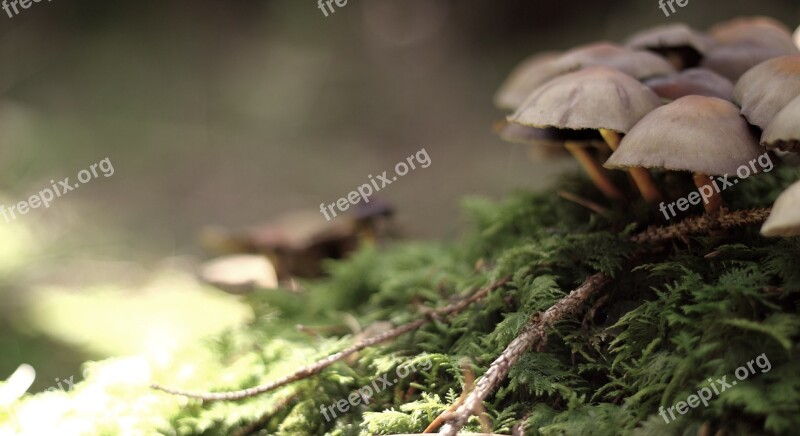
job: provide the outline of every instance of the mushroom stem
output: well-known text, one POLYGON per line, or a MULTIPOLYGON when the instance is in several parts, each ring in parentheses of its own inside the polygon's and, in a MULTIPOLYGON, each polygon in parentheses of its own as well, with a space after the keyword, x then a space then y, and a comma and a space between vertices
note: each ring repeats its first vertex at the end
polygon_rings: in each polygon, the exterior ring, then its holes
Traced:
POLYGON ((597 188, 601 190, 606 197, 613 200, 621 200, 625 197, 613 184, 610 179, 607 172, 592 157, 582 145, 571 141, 566 141, 565 147, 581 165, 597 188))
MULTIPOLYGON (((658 188, 654 182, 648 170, 638 167, 632 167, 627 170, 633 179, 643 198, 650 203, 656 203, 662 200, 662 196, 658 188)), ((621 135, 617 132, 606 129, 600 129, 600 133, 612 151, 616 151, 621 141, 621 135)))
POLYGON ((705 209, 707 213, 717 212, 722 206, 723 202, 721 194, 716 190, 710 177, 703 173, 694 173, 694 182, 698 189, 703 193, 706 186, 710 188, 712 194, 707 199, 705 205, 705 209))

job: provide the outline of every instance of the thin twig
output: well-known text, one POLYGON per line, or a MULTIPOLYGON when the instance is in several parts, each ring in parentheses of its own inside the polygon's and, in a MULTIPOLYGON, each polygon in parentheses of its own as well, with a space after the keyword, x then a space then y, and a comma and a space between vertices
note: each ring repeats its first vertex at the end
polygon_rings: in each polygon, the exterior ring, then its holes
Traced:
POLYGON ((566 200, 577 204, 592 211, 601 215, 609 215, 609 210, 602 206, 597 203, 567 191, 559 190, 557 193, 560 197, 566 200))
POLYGON ((440 430, 439 435, 455 436, 484 401, 505 379, 513 365, 520 359, 522 355, 538 343, 543 343, 549 331, 555 323, 576 313, 588 298, 600 291, 610 280, 606 275, 599 273, 588 278, 583 284, 543 313, 533 315, 521 332, 492 364, 462 405, 457 410, 450 421, 440 430))
POLYGON ((703 235, 719 229, 726 229, 763 223, 768 217, 771 212, 770 208, 743 210, 730 212, 725 210, 715 213, 689 218, 675 224, 667 226, 654 226, 631 238, 632 242, 641 244, 648 243, 659 243, 674 239, 684 239, 690 236, 703 235))
MULTIPOLYGON (((329 366, 361 350, 390 340, 409 332, 414 331, 430 322, 434 316, 427 316, 398 327, 378 335, 359 342, 341 351, 326 357, 291 374, 265 384, 242 390, 212 393, 187 391, 165 387, 154 383, 151 388, 171 394, 208 401, 233 401, 245 399, 269 392, 297 381, 316 375, 329 366)), ((480 289, 467 298, 439 309, 432 311, 432 315, 439 316, 449 316, 459 313, 473 303, 483 298, 491 292, 503 286, 509 281, 511 277, 504 277, 487 286, 480 289)))

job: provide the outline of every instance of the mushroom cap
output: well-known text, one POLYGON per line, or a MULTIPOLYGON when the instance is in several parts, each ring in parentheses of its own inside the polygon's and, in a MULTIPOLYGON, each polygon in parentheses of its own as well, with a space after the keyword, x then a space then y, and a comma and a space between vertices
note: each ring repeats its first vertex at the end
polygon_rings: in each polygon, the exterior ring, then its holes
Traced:
POLYGON ((739 80, 747 71, 763 62, 774 58, 797 53, 797 48, 790 49, 768 46, 750 41, 743 41, 741 42, 723 44, 716 46, 706 53, 706 57, 701 62, 701 66, 712 70, 735 82, 739 80))
POLYGON ((542 59, 540 63, 535 59, 530 59, 527 66, 521 65, 501 88, 495 98, 496 105, 502 109, 517 110, 527 97, 538 88, 555 78, 581 69, 596 66, 605 66, 617 69, 637 79, 644 79, 674 73, 675 69, 664 59, 650 52, 630 50, 608 42, 598 42, 577 47, 566 52, 562 55, 551 59, 542 59))
POLYGON ((630 36, 626 43, 626 47, 633 49, 647 49, 657 51, 673 49, 690 48, 700 55, 702 55, 713 45, 714 41, 707 35, 690 27, 682 22, 676 24, 660 25, 641 31, 630 36))
POLYGON ((781 194, 774 204, 772 211, 768 219, 762 227, 761 232, 764 236, 771 237, 787 237, 800 235, 800 181, 791 186, 781 194))
POLYGON ((709 29, 709 35, 717 42, 723 44, 736 44, 746 42, 751 42, 766 47, 788 50, 796 49, 792 41, 791 30, 782 23, 774 19, 767 17, 742 17, 718 24, 709 29))
POLYGON ((516 66, 509 76, 496 93, 494 97, 494 103, 500 109, 513 111, 517 109, 531 93, 534 90, 543 83, 556 75, 565 73, 550 62, 559 57, 560 52, 544 52, 529 57, 516 66))
POLYGON ((761 139, 761 144, 770 149, 778 149, 783 151, 800 152, 800 96, 797 96, 777 114, 764 132, 761 139))
POLYGON ((618 149, 604 165, 608 168, 617 169, 634 167, 657 168, 678 171, 700 172, 709 175, 735 174, 738 168, 756 158, 762 153, 757 139, 735 105, 728 101, 713 97, 697 96, 686 96, 653 111, 642 119, 623 139, 618 149))
POLYGON ((644 82, 649 87, 660 97, 667 100, 674 100, 689 95, 700 95, 720 98, 727 100, 732 100, 734 86, 732 82, 726 78, 708 69, 702 68, 691 68, 672 75, 650 79, 644 82))
POLYGON ((199 274, 201 281, 215 286, 230 293, 239 294, 250 292, 256 288, 272 289, 278 287, 278 280, 276 270, 270 261, 263 256, 257 255, 233 255, 219 258, 207 262, 200 269, 199 274))
POLYGON ((659 97, 647 87, 633 78, 619 71, 605 67, 591 67, 556 78, 536 90, 508 120, 525 126, 542 128, 553 127, 561 129, 577 130, 590 129, 594 130, 605 129, 625 133, 645 115, 662 104, 659 97))
POLYGON ((800 94, 800 54, 772 59, 764 62, 751 69, 741 77, 734 90, 734 101, 742 107, 742 113, 750 123, 764 129, 770 124, 772 120, 792 99, 800 94))
POLYGON ((563 147, 565 141, 571 141, 585 143, 593 143, 598 146, 603 140, 597 132, 588 130, 582 131, 567 131, 554 128, 537 128, 514 123, 503 122, 499 129, 499 136, 505 141, 516 144, 558 148, 563 147))
POLYGON ((799 25, 794 34, 794 41, 797 48, 800 49, 800 27, 799 25))
POLYGON ((600 42, 579 47, 567 52, 558 59, 554 61, 567 67, 577 65, 577 68, 572 68, 571 72, 579 68, 586 68, 596 66, 603 66, 616 69, 637 79, 641 80, 653 77, 674 73, 675 69, 664 58, 644 50, 632 50, 613 44, 605 42, 600 42))

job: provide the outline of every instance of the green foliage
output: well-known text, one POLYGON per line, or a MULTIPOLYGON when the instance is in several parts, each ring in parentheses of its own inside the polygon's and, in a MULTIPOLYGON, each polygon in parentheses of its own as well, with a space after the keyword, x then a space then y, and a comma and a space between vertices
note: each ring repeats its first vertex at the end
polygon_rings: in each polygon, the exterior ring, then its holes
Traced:
MULTIPOLYGON (((512 277, 504 287, 446 321, 437 320, 386 345, 367 349, 315 376, 269 394, 239 402, 203 404, 145 390, 117 390, 114 394, 133 402, 154 401, 162 418, 141 425, 167 435, 228 434, 263 417, 261 434, 356 435, 419 432, 457 400, 465 384, 465 367, 479 377, 533 315, 549 308, 592 273, 603 272, 614 281, 575 318, 557 323, 543 348, 526 353, 484 408, 494 431, 507 433, 524 418, 529 435, 696 434, 701 427, 730 435, 789 434, 800 425, 800 368, 796 358, 800 333, 800 239, 766 240, 754 228, 669 243, 661 251, 643 252, 625 241, 634 229, 663 223, 663 218, 642 202, 600 217, 551 193, 519 193, 500 204, 473 198, 464 202, 473 230, 454 245, 399 244, 384 250, 365 248, 350 259, 327 264, 331 277, 303 284, 301 291, 280 290, 258 293, 247 298, 256 316, 252 323, 209 339, 198 346, 208 357, 192 360, 198 372, 190 378, 180 376, 187 355, 176 351, 171 364, 152 375, 159 383, 213 391, 243 388, 276 379, 384 328, 380 320, 396 324, 419 318, 426 308, 439 307, 500 277, 512 277), (669 408, 708 385, 708 379, 729 376, 761 354, 768 357, 772 369, 757 373, 668 424, 659 415, 659 407, 669 408), (335 406, 385 375, 393 381, 399 367, 413 362, 416 370, 342 413, 335 406), (318 330, 312 335, 296 331, 298 322, 318 330), (320 411, 333 406, 336 419, 327 420, 320 411), (280 408, 282 399, 290 396, 297 398, 280 408)), ((778 170, 740 185, 725 198, 738 208, 767 204, 797 173, 790 170, 778 170)), ((590 197, 592 188, 572 178, 559 188, 590 197)), ((98 424, 94 434, 119 431, 119 426, 102 427, 98 424)), ((44 397, 24 398, 23 404, 44 404, 44 397)), ((80 384, 86 390, 99 383, 94 377, 80 384)), ((474 417, 466 429, 480 431, 480 422, 474 417)))

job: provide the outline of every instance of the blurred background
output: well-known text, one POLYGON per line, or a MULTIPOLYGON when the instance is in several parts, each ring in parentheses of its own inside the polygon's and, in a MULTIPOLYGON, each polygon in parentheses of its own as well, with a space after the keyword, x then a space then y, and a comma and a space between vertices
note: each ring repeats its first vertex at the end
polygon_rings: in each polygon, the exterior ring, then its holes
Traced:
POLYGON ((458 234, 460 223, 459 201, 465 194, 498 198, 515 189, 543 189, 561 172, 575 169, 570 160, 531 163, 524 147, 505 144, 494 136, 490 126, 505 115, 492 107, 492 94, 516 63, 536 51, 566 48, 594 40, 620 40, 633 31, 652 25, 685 22, 700 29, 739 15, 768 15, 794 28, 800 23, 800 4, 795 0, 734 0, 714 4, 694 0, 667 19, 654 0, 619 1, 353 0, 326 18, 313 0, 126 2, 56 0, 36 3, 10 19, 0 11, 0 204, 12 205, 64 178, 108 157, 116 171, 12 222, 0 222, 0 379, 6 378, 21 362, 32 364, 38 373, 33 392, 54 385, 54 379, 80 378, 80 363, 87 359, 166 349, 248 318, 247 310, 232 297, 196 283, 191 273, 202 252, 197 246, 197 232, 206 225, 236 228, 269 220, 288 211, 318 212, 320 203, 330 203, 424 147, 433 163, 426 169, 416 169, 380 193, 397 208, 397 219, 411 238, 448 240, 458 234))

